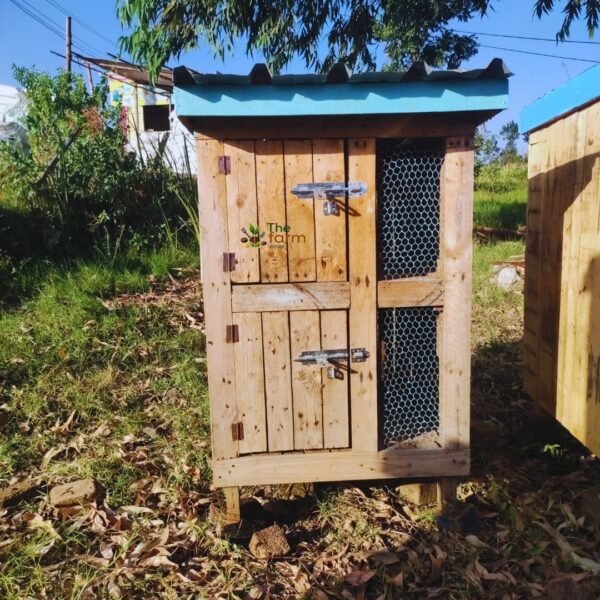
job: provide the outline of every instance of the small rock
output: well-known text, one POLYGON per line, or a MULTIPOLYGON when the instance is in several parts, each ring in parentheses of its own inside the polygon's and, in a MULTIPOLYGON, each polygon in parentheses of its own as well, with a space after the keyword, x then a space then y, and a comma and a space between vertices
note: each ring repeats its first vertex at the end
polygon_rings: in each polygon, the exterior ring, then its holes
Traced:
POLYGON ((96 483, 93 479, 89 478, 60 485, 51 489, 49 496, 49 503, 55 507, 62 507, 87 504, 96 500, 98 493, 98 488, 96 483))
POLYGON ((523 282, 522 278, 515 267, 509 266, 505 266, 498 271, 492 278, 491 281, 507 291, 508 291, 520 286, 523 282))
POLYGON ((261 559, 285 555, 291 550, 283 531, 280 526, 274 525, 254 533, 249 544, 249 548, 254 557, 261 559))
POLYGON ((38 479, 36 480, 27 480, 21 481, 0 490, 0 507, 12 505, 17 503, 34 495, 44 483, 38 479))

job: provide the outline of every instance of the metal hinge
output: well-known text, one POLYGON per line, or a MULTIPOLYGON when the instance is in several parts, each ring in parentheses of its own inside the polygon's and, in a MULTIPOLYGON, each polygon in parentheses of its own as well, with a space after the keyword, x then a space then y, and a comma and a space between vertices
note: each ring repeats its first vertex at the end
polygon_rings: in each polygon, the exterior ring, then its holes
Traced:
POLYGON ((233 441, 239 441, 244 440, 244 432, 243 423, 241 422, 235 422, 237 423, 232 423, 232 437, 233 441))
POLYGON ((226 175, 231 173, 231 160, 230 156, 224 155, 218 157, 218 170, 219 174, 224 174, 226 175))
POLYGON ((235 343, 239 342, 239 329, 237 324, 232 325, 226 325, 226 343, 235 343))
POLYGON ((235 271, 237 261, 235 253, 223 253, 223 272, 230 272, 235 271))

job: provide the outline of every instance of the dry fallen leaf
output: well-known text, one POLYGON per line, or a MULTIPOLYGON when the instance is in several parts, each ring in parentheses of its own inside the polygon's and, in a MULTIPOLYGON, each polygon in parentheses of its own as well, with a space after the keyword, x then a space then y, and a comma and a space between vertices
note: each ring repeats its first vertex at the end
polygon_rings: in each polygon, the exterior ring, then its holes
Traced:
POLYGON ((361 586, 365 585, 375 574, 375 572, 368 570, 365 571, 355 570, 345 576, 344 578, 344 582, 354 587, 361 586))

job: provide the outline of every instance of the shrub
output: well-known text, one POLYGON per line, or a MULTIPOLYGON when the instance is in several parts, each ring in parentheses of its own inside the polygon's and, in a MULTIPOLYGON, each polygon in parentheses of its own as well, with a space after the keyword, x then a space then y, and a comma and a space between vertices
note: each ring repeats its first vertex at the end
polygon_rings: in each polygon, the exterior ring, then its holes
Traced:
MULTIPOLYGON (((24 121, 29 143, 28 149, 0 143, 0 228, 2 232, 0 250, 11 255, 29 255, 33 251, 51 254, 84 254, 98 249, 111 254, 126 247, 158 247, 178 235, 189 216, 179 197, 195 195, 194 182, 179 176, 168 168, 160 156, 144 161, 125 149, 125 136, 119 122, 120 108, 107 105, 107 87, 105 82, 88 93, 82 76, 61 72, 56 76, 21 68, 14 68, 15 78, 26 91, 28 110, 24 121), (32 249, 31 236, 38 241, 32 249)), ((183 235, 193 236, 193 231, 184 227, 183 235)))

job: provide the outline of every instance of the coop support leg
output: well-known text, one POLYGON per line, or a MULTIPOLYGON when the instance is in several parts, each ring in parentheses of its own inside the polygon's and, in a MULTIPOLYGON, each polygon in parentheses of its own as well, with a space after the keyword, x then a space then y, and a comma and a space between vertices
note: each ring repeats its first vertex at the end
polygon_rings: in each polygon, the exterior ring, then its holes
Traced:
POLYGON ((226 523, 235 523, 239 522, 241 518, 240 507, 240 494, 239 487, 235 486, 231 487, 225 487, 222 489, 225 499, 225 511, 223 515, 223 521, 226 523))
POLYGON ((444 513, 452 510, 456 506, 457 500, 457 491, 458 479, 454 477, 443 477, 438 480, 437 487, 437 502, 440 512, 444 513))

